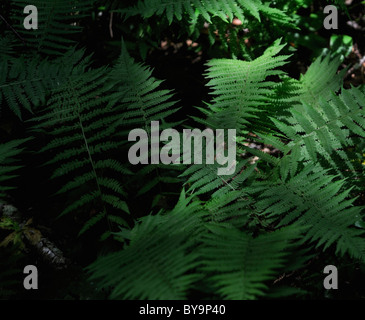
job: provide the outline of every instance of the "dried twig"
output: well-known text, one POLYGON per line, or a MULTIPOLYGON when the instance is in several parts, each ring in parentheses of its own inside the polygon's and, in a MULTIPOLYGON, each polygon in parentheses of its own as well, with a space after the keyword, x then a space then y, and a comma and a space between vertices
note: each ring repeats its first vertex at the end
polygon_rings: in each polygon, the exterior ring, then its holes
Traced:
POLYGON ((110 35, 112 39, 113 37, 113 31, 112 27, 113 21, 113 12, 110 13, 109 29, 110 35))
POLYGON ((24 218, 17 208, 11 205, 7 204, 0 203, 0 214, 17 223, 20 227, 22 231, 22 236, 26 242, 28 244, 35 249, 35 250, 42 258, 46 262, 50 264, 54 268, 59 270, 67 268, 69 262, 64 256, 61 250, 51 241, 47 238, 43 236, 41 232, 37 228, 31 227, 32 219, 25 220, 24 218))
POLYGON ((25 46, 26 44, 26 42, 14 28, 8 23, 4 17, 0 14, 0 17, 13 32, 14 33, 15 33, 18 38, 22 41, 25 46))

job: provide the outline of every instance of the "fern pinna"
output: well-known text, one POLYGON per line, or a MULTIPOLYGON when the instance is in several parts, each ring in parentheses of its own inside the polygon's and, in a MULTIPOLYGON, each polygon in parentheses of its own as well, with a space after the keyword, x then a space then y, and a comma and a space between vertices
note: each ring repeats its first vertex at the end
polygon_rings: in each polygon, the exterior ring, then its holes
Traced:
POLYGON ((13 140, 9 142, 0 144, 0 179, 1 183, 0 188, 0 201, 6 200, 7 194, 11 189, 15 189, 15 186, 12 186, 10 182, 14 178, 18 176, 17 171, 24 166, 16 162, 20 162, 18 159, 14 158, 20 155, 24 149, 24 147, 20 147, 30 140, 30 138, 25 139, 13 140))

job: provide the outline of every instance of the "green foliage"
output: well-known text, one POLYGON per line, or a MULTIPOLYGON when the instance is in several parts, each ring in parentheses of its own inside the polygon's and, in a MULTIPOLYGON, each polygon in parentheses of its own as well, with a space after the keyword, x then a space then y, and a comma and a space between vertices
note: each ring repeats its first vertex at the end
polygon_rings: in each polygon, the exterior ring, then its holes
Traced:
POLYGON ((145 18, 147 18, 153 15, 159 15, 166 14, 168 20, 170 24, 174 18, 181 20, 185 12, 191 20, 195 20, 201 15, 209 22, 211 22, 211 16, 217 16, 224 21, 227 21, 227 16, 231 22, 235 16, 240 20, 244 20, 244 14, 248 13, 260 21, 260 12, 264 13, 277 20, 283 19, 285 21, 291 20, 281 11, 271 7, 267 4, 263 4, 260 0, 251 0, 247 1, 237 0, 226 0, 219 3, 216 1, 186 0, 181 0, 173 2, 162 0, 154 0, 152 1, 139 1, 134 7, 122 10, 121 12, 128 16, 140 14, 145 18))
POLYGON ((0 200, 5 199, 8 191, 15 188, 14 186, 7 185, 11 179, 18 176, 17 170, 24 166, 17 164, 18 160, 16 157, 21 154, 24 149, 19 147, 24 144, 31 139, 27 139, 20 139, 9 141, 10 142, 0 144, 0 183, 1 181, 0 188, 0 200))
POLYGON ((286 167, 282 165, 280 169, 281 178, 274 181, 264 181, 256 183, 246 190, 251 196, 257 198, 256 207, 258 214, 274 223, 279 227, 294 223, 309 227, 304 239, 312 242, 316 242, 316 246, 323 246, 324 251, 335 242, 337 252, 343 254, 347 252, 355 258, 365 260, 365 243, 363 237, 364 231, 355 227, 356 223, 362 219, 361 214, 362 208, 353 206, 353 199, 347 199, 351 189, 343 190, 345 184, 343 180, 337 180, 335 176, 327 174, 326 170, 311 165, 307 165, 297 173, 289 173, 293 167, 286 167))
POLYGON ((338 73, 337 72, 341 62, 340 56, 335 56, 331 61, 330 59, 331 55, 329 54, 323 58, 319 56, 310 66, 306 72, 298 81, 294 81, 294 86, 299 89, 294 94, 294 98, 290 101, 291 103, 302 102, 309 104, 315 104, 319 97, 320 97, 328 101, 334 93, 337 93, 341 86, 343 77, 346 71, 345 69, 338 73))
POLYGON ((185 299, 189 290, 195 287, 208 286, 212 285, 218 297, 225 299, 253 299, 263 295, 268 288, 262 284, 274 278, 277 271, 283 267, 288 254, 287 250, 293 246, 293 240, 300 235, 300 229, 285 228, 277 232, 264 235, 255 238, 251 235, 224 223, 218 224, 207 221, 207 217, 201 205, 187 198, 183 192, 175 208, 167 213, 160 213, 154 216, 146 216, 129 231, 124 230, 115 236, 129 243, 124 245, 123 250, 100 257, 93 264, 88 267, 88 271, 92 273, 91 280, 98 280, 101 285, 106 288, 111 288, 111 297, 122 299, 185 299), (210 277, 202 276, 207 273, 210 277))
MULTIPOLYGON (((310 160, 315 162, 320 158, 326 161, 322 165, 326 168, 331 168, 337 173, 346 177, 363 180, 363 166, 356 159, 361 158, 361 149, 354 152, 349 152, 349 148, 355 145, 356 137, 364 138, 365 134, 364 130, 365 126, 365 113, 363 108, 364 100, 363 92, 356 88, 345 90, 342 87, 342 93, 338 96, 333 93, 332 97, 327 102, 325 99, 326 95, 320 95, 316 103, 310 104, 303 102, 299 105, 294 107, 290 110, 291 116, 282 121, 272 119, 278 129, 282 131, 288 140, 287 144, 283 145, 278 138, 271 136, 267 140, 281 150, 285 155, 290 154, 294 164, 301 160, 310 160)), ((306 101, 315 99, 314 95, 306 101)), ((281 162, 287 162, 284 157, 281 162)), ((304 95, 303 101, 307 98, 304 95)))
POLYGON ((264 295, 268 288, 265 284, 270 280, 274 280, 278 269, 280 270, 285 264, 288 253, 287 249, 293 248, 293 240, 300 234, 292 229, 284 229, 271 233, 263 234, 254 239, 251 235, 229 226, 217 226, 213 225, 208 228, 213 232, 206 235, 202 252, 204 266, 203 270, 213 274, 210 279, 214 288, 220 295, 223 299, 238 300, 246 300, 255 299, 264 295), (215 272, 219 269, 219 273, 215 272))
MULTIPOLYGON (((305 73, 295 78, 289 71, 296 61, 304 31, 319 30, 320 26, 312 26, 298 15, 300 8, 310 8, 311 0, 265 2, 260 0, 231 0, 217 1, 185 0, 173 1, 159 0, 134 2, 130 5, 112 0, 52 1, 34 0, 39 12, 39 30, 26 30, 22 27, 24 0, 12 0, 8 10, 10 23, 18 22, 13 30, 0 31, 0 103, 7 120, 0 124, 0 130, 9 133, 0 143, 0 199, 6 199, 16 191, 17 176, 21 167, 32 189, 44 185, 40 218, 57 225, 64 218, 70 224, 61 233, 75 232, 75 239, 86 239, 84 244, 92 253, 93 262, 87 261, 86 271, 90 281, 106 291, 111 299, 245 299, 280 298, 303 293, 307 285, 303 282, 312 263, 332 261, 363 265, 365 261, 364 214, 364 185, 365 87, 347 87, 343 80, 347 71, 342 65, 352 43, 348 37, 339 36, 328 45, 332 51, 319 47, 321 54, 314 60, 310 59, 305 73), (163 164, 132 165, 127 159, 132 142, 127 139, 132 129, 144 129, 148 137, 148 159, 161 148, 150 149, 151 121, 159 121, 159 131, 169 128, 186 128, 237 129, 235 173, 225 176, 217 175, 218 164, 167 165, 163 164), (199 41, 197 49, 185 49, 189 54, 196 50, 200 59, 207 57, 204 86, 210 95, 190 118, 182 102, 176 102, 174 91, 154 74, 154 70, 134 56, 133 47, 136 33, 142 42, 158 49, 160 40, 199 41), (109 30, 135 30, 126 35, 121 31, 122 41, 97 43, 103 53, 109 45, 120 48, 117 60, 101 62, 82 48, 85 35, 80 27, 89 19, 103 26, 104 21, 94 16, 97 10, 115 17, 114 24, 108 19, 109 30), (31 164, 17 162, 25 148, 33 152, 31 164), (7 126, 7 121, 21 127, 15 134, 7 126), (151 26, 139 26, 143 18, 152 21, 151 26), (97 239, 98 246, 93 246, 91 238, 97 239), (243 24, 231 23, 237 17, 243 24), (123 19, 125 26, 118 26, 123 19)), ((160 48, 151 53, 146 48, 140 52, 146 62, 157 53, 164 57, 171 53, 160 48)), ((26 204, 41 208, 31 194, 26 204)), ((314 276, 309 285, 317 286, 324 279, 314 276)), ((0 271, 1 282, 8 273, 0 271)))
POLYGON ((51 152, 55 154, 52 159, 47 162, 48 165, 57 164, 57 168, 51 178, 70 177, 67 183, 57 191, 57 194, 64 194, 76 189, 85 189, 86 184, 89 188, 65 207, 61 215, 76 211, 86 205, 96 205, 96 213, 85 224, 81 230, 80 235, 106 216, 109 223, 115 221, 126 224, 121 216, 108 215, 107 206, 129 213, 128 207, 124 200, 125 194, 119 181, 112 176, 130 174, 119 161, 103 156, 108 152, 116 149, 120 146, 119 142, 112 139, 118 127, 120 116, 118 109, 109 104, 108 87, 106 87, 108 80, 105 68, 101 68, 78 74, 71 74, 63 84, 52 91, 52 96, 48 101, 48 106, 33 120, 40 123, 33 127, 38 131, 46 131, 54 137, 40 152, 51 152))
MULTIPOLYGON (((128 18, 139 16, 145 19, 152 19, 156 17, 161 17, 160 26, 153 31, 163 34, 161 30, 168 29, 172 24, 177 23, 182 24, 181 30, 189 36, 195 39, 199 37, 199 30, 207 27, 209 43, 211 47, 218 46, 233 57, 242 56, 249 60, 253 58, 252 50, 246 46, 245 42, 249 37, 261 38, 266 37, 268 33, 255 33, 259 26, 264 26, 268 28, 278 25, 285 30, 296 29, 293 18, 286 13, 286 9, 281 4, 274 6, 268 2, 264 2, 260 0, 227 0, 218 2, 214 0, 205 1, 197 0, 182 0, 170 2, 163 0, 144 1, 140 0, 133 6, 116 10, 114 11, 120 13, 128 22, 128 18), (232 24, 234 19, 239 19, 243 25, 236 26, 232 24), (247 33, 247 29, 255 31, 247 36, 242 36, 242 33, 247 33)), ((262 41, 268 43, 273 41, 278 37, 287 35, 285 31, 275 37, 262 41)))
POLYGON ((125 245, 123 250, 101 257, 88 268, 92 275, 91 279, 99 279, 102 286, 112 287, 111 297, 115 298, 136 299, 186 299, 187 290, 200 275, 191 272, 200 264, 197 253, 193 250, 201 229, 201 221, 202 217, 201 208, 195 203, 187 204, 191 201, 182 194, 179 202, 173 211, 168 214, 161 214, 154 216, 149 215, 141 219, 132 230, 128 231, 126 235, 122 232, 119 236, 128 241, 128 245, 125 245))
MULTIPOLYGON (((114 103, 121 108, 122 113, 118 121, 122 126, 123 129, 126 133, 135 128, 142 128, 148 133, 148 138, 147 145, 151 140, 151 121, 160 121, 159 128, 160 131, 173 127, 179 123, 173 123, 168 121, 169 117, 177 112, 176 101, 172 100, 173 95, 171 90, 159 89, 162 81, 152 77, 152 70, 141 63, 137 63, 129 56, 123 40, 122 45, 122 52, 119 59, 110 72, 109 78, 109 82, 111 86, 111 98, 110 103, 114 103)), ((141 177, 148 178, 148 182, 143 181, 143 185, 138 191, 139 196, 149 191, 161 182, 181 182, 175 175, 171 176, 161 173, 170 167, 162 164, 152 164, 132 169, 136 175, 132 178, 131 183, 140 183, 141 177)), ((128 140, 127 134, 122 136, 123 139, 128 140)), ((152 154, 150 149, 147 156, 150 158, 152 154)), ((153 152, 159 153, 159 148, 153 152)))
MULTIPOLYGON (((170 90, 156 90, 160 85, 162 81, 157 80, 151 76, 152 70, 140 63, 136 63, 129 55, 123 41, 122 46, 122 52, 120 58, 110 74, 110 80, 113 85, 113 89, 115 93, 113 96, 117 104, 123 106, 123 115, 120 120, 125 127, 143 127, 148 133, 151 121, 165 119, 178 110, 174 106, 175 102, 170 99, 172 95, 170 90)), ((161 126, 162 130, 169 127, 168 122, 161 126)))
POLYGON ((51 61, 42 59, 36 56, 23 56, 17 59, 4 55, 4 59, 1 60, 0 65, 1 76, 0 83, 0 102, 5 99, 8 107, 20 118, 22 118, 22 114, 26 110, 33 113, 36 108, 45 104, 47 96, 51 90, 62 84, 67 76, 71 74, 83 73, 86 60, 81 63, 84 53, 83 49, 78 51, 71 49, 62 56, 51 61))
POLYGON ((275 84, 271 81, 268 81, 268 77, 284 75, 284 72, 276 68, 284 65, 289 56, 287 55, 278 55, 284 46, 277 40, 273 45, 268 48, 262 56, 250 62, 228 59, 215 59, 208 62, 208 85, 214 90, 210 93, 215 95, 213 103, 210 107, 212 114, 207 120, 207 123, 214 128, 233 128, 239 131, 247 131, 247 127, 255 124, 255 118, 259 118, 259 113, 265 110, 264 108, 268 103, 268 95, 271 91, 270 88, 275 84))
POLYGON ((36 0, 31 3, 38 9, 38 22, 39 28, 36 30, 26 30, 23 26, 24 17, 23 10, 30 3, 25 0, 13 0, 14 5, 13 18, 16 24, 15 28, 22 37, 26 39, 26 46, 34 52, 50 55, 61 55, 69 49, 69 47, 75 45, 75 41, 71 37, 81 31, 81 27, 75 23, 86 16, 85 13, 91 9, 93 2, 92 0, 74 0, 70 1, 58 0, 49 1, 45 0, 36 0))

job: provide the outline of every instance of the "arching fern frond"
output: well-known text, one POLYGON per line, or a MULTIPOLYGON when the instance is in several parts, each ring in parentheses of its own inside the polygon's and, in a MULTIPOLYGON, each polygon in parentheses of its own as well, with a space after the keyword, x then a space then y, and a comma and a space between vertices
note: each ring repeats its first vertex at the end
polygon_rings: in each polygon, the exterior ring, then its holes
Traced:
POLYGON ((291 228, 285 228, 279 231, 258 236, 257 238, 252 237, 251 235, 226 225, 214 225, 208 226, 211 232, 204 237, 203 241, 205 245, 202 249, 203 263, 203 271, 213 274, 208 278, 222 299, 241 300, 255 299, 265 294, 268 288, 267 284, 269 280, 273 280, 284 266, 288 252, 293 245, 294 240, 300 236, 300 232, 291 228))
POLYGON ((62 56, 53 60, 44 60, 38 59, 38 56, 24 56, 17 59, 5 59, 0 61, 0 104, 3 100, 13 112, 20 118, 22 118, 23 108, 32 113, 36 108, 44 105, 46 100, 46 96, 55 88, 61 85, 68 76, 82 72, 87 65, 89 58, 83 59, 84 54, 84 50, 79 50, 71 49, 62 56))
POLYGON ((114 93, 112 102, 122 107, 124 112, 120 121, 127 128, 134 128, 141 127, 150 133, 150 125, 152 120, 160 121, 160 129, 169 128, 169 124, 164 120, 169 116, 177 111, 175 104, 171 99, 173 95, 170 90, 157 90, 162 81, 152 77, 152 70, 143 64, 135 62, 133 58, 128 54, 124 42, 122 42, 122 51, 120 56, 109 76, 109 80, 112 85, 111 89, 114 93))
MULTIPOLYGON (((172 211, 166 214, 161 213, 155 216, 150 215, 140 219, 133 229, 125 233, 129 235, 129 244, 119 251, 99 258, 87 268, 91 275, 89 279, 98 281, 99 285, 104 288, 112 288, 111 298, 126 299, 157 299, 176 300, 185 299, 188 290, 201 276, 193 271, 200 265, 198 252, 195 247, 198 237, 201 232, 203 215, 199 203, 193 202, 185 196, 183 192, 177 205, 172 211)), ((123 234, 119 235, 123 238, 123 234)))
POLYGON ((275 181, 267 181, 259 182, 244 190, 252 196, 257 195, 256 207, 263 219, 267 219, 271 223, 276 222, 277 227, 293 224, 298 224, 309 228, 305 235, 304 240, 315 242, 317 247, 321 247, 325 250, 332 245, 336 243, 336 252, 342 255, 346 252, 353 257, 365 261, 365 245, 364 230, 357 228, 356 223, 362 221, 361 207, 353 206, 354 199, 348 199, 351 189, 344 189, 344 180, 338 180, 336 176, 330 175, 319 166, 308 165, 293 175, 289 172, 282 171, 281 178, 275 181))
POLYGON ((234 128, 239 131, 244 130, 253 125, 255 121, 264 106, 268 105, 268 95, 271 91, 269 88, 275 83, 266 79, 270 76, 275 76, 284 75, 283 71, 276 69, 286 63, 287 55, 278 55, 284 46, 280 44, 280 40, 276 40, 273 45, 266 50, 262 56, 250 62, 228 59, 214 59, 208 62, 208 72, 207 76, 209 80, 208 84, 213 90, 214 97, 211 107, 213 114, 207 121, 214 128, 225 128, 230 129, 234 128))
POLYGON ((95 209, 96 213, 82 228, 80 233, 84 232, 97 222, 106 217, 109 223, 116 221, 126 224, 121 216, 117 218, 109 212, 117 212, 116 216, 122 212, 128 212, 128 208, 124 200, 125 195, 120 182, 117 178, 130 173, 118 160, 107 158, 109 152, 118 148, 122 143, 114 139, 116 130, 119 124, 120 116, 119 111, 108 106, 109 99, 105 85, 107 78, 106 69, 102 68, 71 76, 59 87, 52 92, 52 96, 48 102, 48 107, 35 120, 40 123, 33 129, 50 131, 55 137, 40 151, 56 153, 46 164, 55 164, 60 166, 54 171, 53 178, 69 177, 69 181, 58 190, 57 194, 71 193, 75 190, 83 190, 81 195, 66 205, 61 215, 75 212, 87 206, 95 209))
POLYGON ((331 61, 331 55, 329 54, 324 57, 320 56, 312 63, 304 75, 301 75, 300 79, 296 83, 298 90, 293 98, 292 103, 296 101, 298 103, 303 102, 315 106, 319 98, 321 98, 327 101, 331 99, 333 94, 334 93, 339 91, 342 85, 344 76, 346 72, 345 68, 341 72, 337 72, 341 62, 340 56, 335 56, 331 61))
POLYGON ((349 90, 342 89, 342 93, 338 96, 333 94, 330 101, 319 98, 317 103, 313 106, 306 103, 296 106, 290 110, 291 117, 285 119, 287 123, 276 119, 272 119, 277 128, 284 133, 285 139, 289 139, 289 143, 285 144, 281 143, 277 138, 271 136, 262 140, 269 142, 281 150, 286 154, 290 153, 295 156, 297 161, 302 160, 311 160, 315 162, 320 158, 324 158, 336 172, 345 176, 361 176, 360 172, 363 172, 363 167, 356 160, 357 155, 352 156, 347 150, 355 145, 353 138, 357 136, 365 139, 365 109, 364 111, 365 100, 363 92, 357 88, 353 88, 349 90))
MULTIPOLYGON (((177 124, 169 122, 169 117, 177 112, 176 101, 173 100, 173 94, 170 90, 160 89, 159 87, 162 81, 152 77, 152 69, 141 63, 136 63, 132 57, 128 54, 123 40, 122 43, 122 52, 117 62, 108 76, 108 84, 111 92, 110 99, 110 105, 116 105, 122 112, 118 122, 125 131, 123 139, 128 140, 128 131, 139 128, 144 129, 148 136, 147 145, 151 140, 151 121, 158 121, 159 125, 159 131, 173 127, 177 124)), ((171 166, 161 164, 152 164, 150 160, 148 165, 142 166, 142 168, 138 167, 131 183, 135 185, 142 184, 138 192, 138 196, 147 192, 161 182, 178 182, 177 173, 171 176, 159 174, 161 171, 168 170, 171 166)), ((150 147, 149 152, 144 156, 150 159, 151 153, 150 147)), ((160 149, 157 145, 153 152, 159 153, 160 149)), ((172 170, 176 170, 176 166, 172 170)))
POLYGON ((273 85, 274 89, 270 95, 270 101, 272 105, 270 108, 273 108, 278 111, 275 115, 276 118, 281 117, 284 115, 283 111, 296 105, 303 103, 316 107, 319 98, 328 101, 331 99, 333 94, 339 92, 343 83, 343 79, 346 69, 345 69, 338 73, 338 69, 341 63, 340 57, 336 56, 331 59, 331 55, 329 54, 324 57, 320 55, 309 67, 305 74, 300 76, 299 80, 286 76, 282 76, 281 81, 273 85))

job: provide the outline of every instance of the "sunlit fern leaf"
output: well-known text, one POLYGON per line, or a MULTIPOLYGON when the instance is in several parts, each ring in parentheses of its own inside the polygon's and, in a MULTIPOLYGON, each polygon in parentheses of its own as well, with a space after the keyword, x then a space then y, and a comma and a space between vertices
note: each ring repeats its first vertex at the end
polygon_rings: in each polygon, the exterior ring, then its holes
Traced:
POLYGON ((101 256, 87 268, 90 274, 90 280, 97 281, 102 288, 111 288, 111 298, 122 299, 185 299, 188 290, 201 276, 193 271, 200 265, 199 255, 194 245, 202 231, 202 217, 201 206, 196 202, 190 203, 190 199, 186 198, 183 192, 177 205, 172 211, 165 214, 160 213, 155 216, 149 215, 142 218, 129 233, 129 244, 119 251, 105 256, 101 256))
POLYGON ((223 1, 209 0, 204 1, 200 0, 180 0, 172 2, 165 0, 151 0, 147 1, 140 1, 133 7, 117 11, 128 17, 136 15, 140 15, 145 18, 151 17, 153 15, 166 15, 168 21, 171 24, 174 19, 181 20, 186 16, 190 20, 194 21, 201 15, 206 21, 211 22, 211 18, 216 16, 224 21, 231 22, 235 16, 242 21, 247 14, 254 17, 259 21, 261 20, 260 13, 264 13, 269 18, 281 23, 286 23, 292 26, 290 18, 282 11, 278 9, 272 8, 266 3, 262 3, 261 0, 225 0, 223 1))
POLYGON ((295 154, 298 161, 302 159, 311 160, 315 162, 322 156, 333 169, 338 173, 349 177, 354 176, 359 176, 364 171, 362 167, 346 149, 354 146, 353 137, 357 136, 361 138, 365 138, 365 111, 363 107, 365 104, 365 96, 361 90, 357 88, 346 90, 342 89, 339 97, 333 94, 328 102, 320 97, 314 106, 304 103, 293 107, 290 111, 291 117, 285 118, 286 122, 271 118, 278 129, 283 132, 286 138, 290 141, 285 145, 278 139, 272 136, 262 139, 266 142, 274 145, 286 154, 295 154))
POLYGON ((254 174, 255 165, 250 164, 249 160, 243 160, 236 164, 235 172, 228 176, 218 175, 218 168, 223 167, 217 163, 213 164, 194 164, 184 171, 181 177, 189 177, 185 184, 189 186, 188 192, 191 192, 197 195, 211 192, 213 197, 227 193, 231 190, 236 190, 241 186, 244 181, 254 174))
POLYGON ((234 128, 240 131, 254 124, 264 106, 268 105, 268 99, 267 95, 272 91, 270 89, 275 83, 266 79, 270 76, 279 76, 285 73, 277 68, 286 64, 287 55, 278 55, 284 46, 280 44, 280 40, 276 40, 274 44, 267 49, 262 56, 250 62, 228 59, 214 59, 208 62, 208 69, 207 78, 209 79, 208 86, 212 87, 213 102, 210 107, 214 113, 207 121, 219 128, 234 128))
POLYGON ((270 6, 270 4, 273 4, 277 6, 277 3, 269 2, 267 2, 260 6, 260 11, 263 17, 264 17, 279 25, 281 26, 279 27, 287 27, 295 29, 299 29, 295 24, 290 16, 284 11, 275 7, 270 6))
POLYGON ((331 100, 334 93, 339 92, 342 86, 345 69, 338 73, 338 69, 341 63, 340 57, 336 56, 331 60, 331 56, 329 53, 326 57, 320 56, 311 64, 305 74, 300 76, 299 80, 291 78, 285 75, 281 76, 281 81, 273 85, 273 89, 274 89, 270 95, 270 105, 268 111, 273 110, 275 113, 275 119, 284 119, 287 114, 286 110, 302 103, 309 105, 317 109, 317 104, 320 98, 326 101, 331 100))
POLYGON ((211 274, 209 280, 222 299, 241 300, 255 299, 265 295, 270 281, 280 274, 280 270, 285 266, 286 257, 289 251, 285 251, 292 247, 294 240, 300 236, 301 233, 292 228, 283 228, 282 230, 262 235, 255 238, 251 235, 233 227, 226 225, 213 224, 208 228, 211 232, 204 237, 203 241, 205 246, 201 249, 202 253, 204 266, 202 270, 211 274))
POLYGON ((336 252, 340 254, 349 253, 353 258, 365 260, 365 247, 364 230, 355 227, 355 223, 362 220, 361 207, 353 206, 354 199, 349 199, 350 189, 344 188, 345 184, 343 180, 338 180, 336 176, 330 175, 319 166, 308 165, 294 175, 289 172, 283 175, 290 178, 279 179, 275 181, 267 181, 257 182, 255 186, 244 190, 253 196, 257 195, 256 207, 263 219, 268 219, 271 223, 275 221, 278 227, 294 223, 304 226, 309 227, 304 239, 316 243, 316 247, 321 247, 325 250, 332 245, 336 245, 336 252))
POLYGON ((296 88, 295 95, 290 98, 286 99, 286 103, 297 104, 303 102, 312 106, 315 107, 319 97, 327 101, 332 98, 333 93, 338 92, 341 88, 346 70, 344 68, 341 72, 337 72, 341 62, 341 60, 339 56, 334 57, 331 61, 331 55, 329 54, 324 57, 320 55, 309 67, 305 74, 301 76, 299 80, 291 79, 291 85, 293 89, 296 88))

